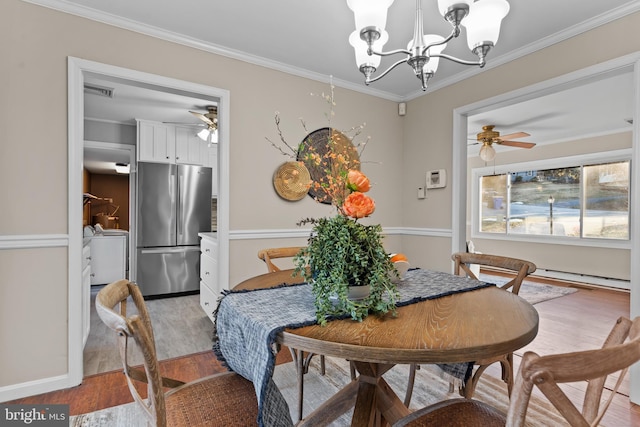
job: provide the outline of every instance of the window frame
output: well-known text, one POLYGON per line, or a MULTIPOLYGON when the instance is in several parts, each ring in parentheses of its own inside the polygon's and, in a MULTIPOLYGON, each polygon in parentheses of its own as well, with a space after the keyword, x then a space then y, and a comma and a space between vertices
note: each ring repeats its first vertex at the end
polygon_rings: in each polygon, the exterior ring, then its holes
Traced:
MULTIPOLYGON (((513 234, 503 233, 492 233, 479 231, 479 220, 481 213, 480 178, 484 176, 540 170, 574 167, 579 167, 607 163, 629 161, 630 174, 629 183, 631 188, 631 172, 633 167, 632 154, 632 149, 624 149, 593 153, 542 160, 480 167, 471 169, 471 181, 470 185, 471 193, 471 235, 473 239, 482 239, 568 245, 577 246, 622 249, 631 249, 631 234, 627 240, 581 237, 566 237, 555 235, 513 234)), ((630 229, 633 218, 632 203, 629 203, 629 215, 630 229)), ((507 191, 507 210, 509 207, 510 191, 507 191)), ((630 188, 629 199, 633 194, 630 188)), ((583 213, 581 207, 581 218, 583 213)))

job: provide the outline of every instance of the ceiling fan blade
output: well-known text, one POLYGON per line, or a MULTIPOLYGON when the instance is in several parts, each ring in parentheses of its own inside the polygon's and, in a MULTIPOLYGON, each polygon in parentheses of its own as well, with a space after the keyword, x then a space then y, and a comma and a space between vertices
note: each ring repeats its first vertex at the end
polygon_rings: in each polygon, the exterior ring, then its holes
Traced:
POLYGON ((505 140, 516 139, 530 136, 531 135, 525 132, 518 132, 514 133, 505 135, 501 135, 499 138, 502 140, 505 140))
POLYGON ((533 143, 520 141, 512 141, 498 140, 500 141, 496 141, 496 143, 507 146, 510 146, 522 148, 531 148, 535 146, 537 144, 533 143))
POLYGON ((214 122, 203 114, 196 112, 192 111, 188 111, 196 117, 203 121, 209 125, 214 125, 214 122))
POLYGON ((203 127, 207 126, 203 123, 196 123, 178 122, 170 122, 166 121, 161 123, 167 124, 171 124, 185 126, 203 127))

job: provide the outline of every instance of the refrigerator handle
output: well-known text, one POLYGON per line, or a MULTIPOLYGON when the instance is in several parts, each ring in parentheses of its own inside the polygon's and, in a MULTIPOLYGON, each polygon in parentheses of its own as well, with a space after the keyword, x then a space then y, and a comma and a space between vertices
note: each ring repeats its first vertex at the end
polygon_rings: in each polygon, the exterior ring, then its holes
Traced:
POLYGON ((178 207, 177 211, 178 237, 178 241, 180 241, 184 232, 183 228, 184 228, 183 220, 182 203, 181 197, 182 199, 183 181, 183 173, 179 167, 177 171, 178 178, 177 201, 177 207, 178 207))

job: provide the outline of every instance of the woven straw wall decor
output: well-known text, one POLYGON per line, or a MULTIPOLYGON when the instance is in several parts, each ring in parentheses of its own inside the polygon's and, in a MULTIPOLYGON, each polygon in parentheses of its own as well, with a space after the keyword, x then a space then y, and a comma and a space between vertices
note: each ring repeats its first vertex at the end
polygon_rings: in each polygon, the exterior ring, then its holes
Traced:
POLYGON ((311 185, 311 177, 308 169, 302 162, 296 161, 291 161, 283 164, 275 171, 273 179, 273 185, 278 195, 282 198, 289 201, 297 201, 303 199, 308 192, 311 185))

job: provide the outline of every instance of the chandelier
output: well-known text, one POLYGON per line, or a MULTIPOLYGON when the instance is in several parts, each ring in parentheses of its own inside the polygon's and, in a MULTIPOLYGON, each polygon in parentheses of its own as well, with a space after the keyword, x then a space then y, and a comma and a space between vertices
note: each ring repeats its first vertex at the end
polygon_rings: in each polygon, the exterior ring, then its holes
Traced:
POLYGON ((348 7, 354 12, 356 30, 351 34, 349 40, 355 51, 356 61, 360 71, 364 74, 366 85, 379 80, 400 64, 405 63, 409 64, 422 85, 422 90, 426 90, 428 82, 436 72, 441 57, 463 65, 476 65, 482 68, 485 64, 485 57, 498 40, 501 22, 509 10, 509 3, 505 0, 438 0, 438 7, 442 17, 452 25, 452 32, 446 37, 434 34, 424 34, 421 0, 416 0, 416 12, 413 39, 408 42, 407 49, 398 49, 386 52, 381 51, 389 36, 385 30, 387 14, 387 10, 394 0, 347 0, 348 7), (460 36, 460 25, 466 28, 468 48, 478 57, 477 61, 464 60, 442 53, 449 41, 460 36), (374 77, 373 75, 380 64, 381 57, 404 53, 404 58, 394 63, 385 71, 374 77))

